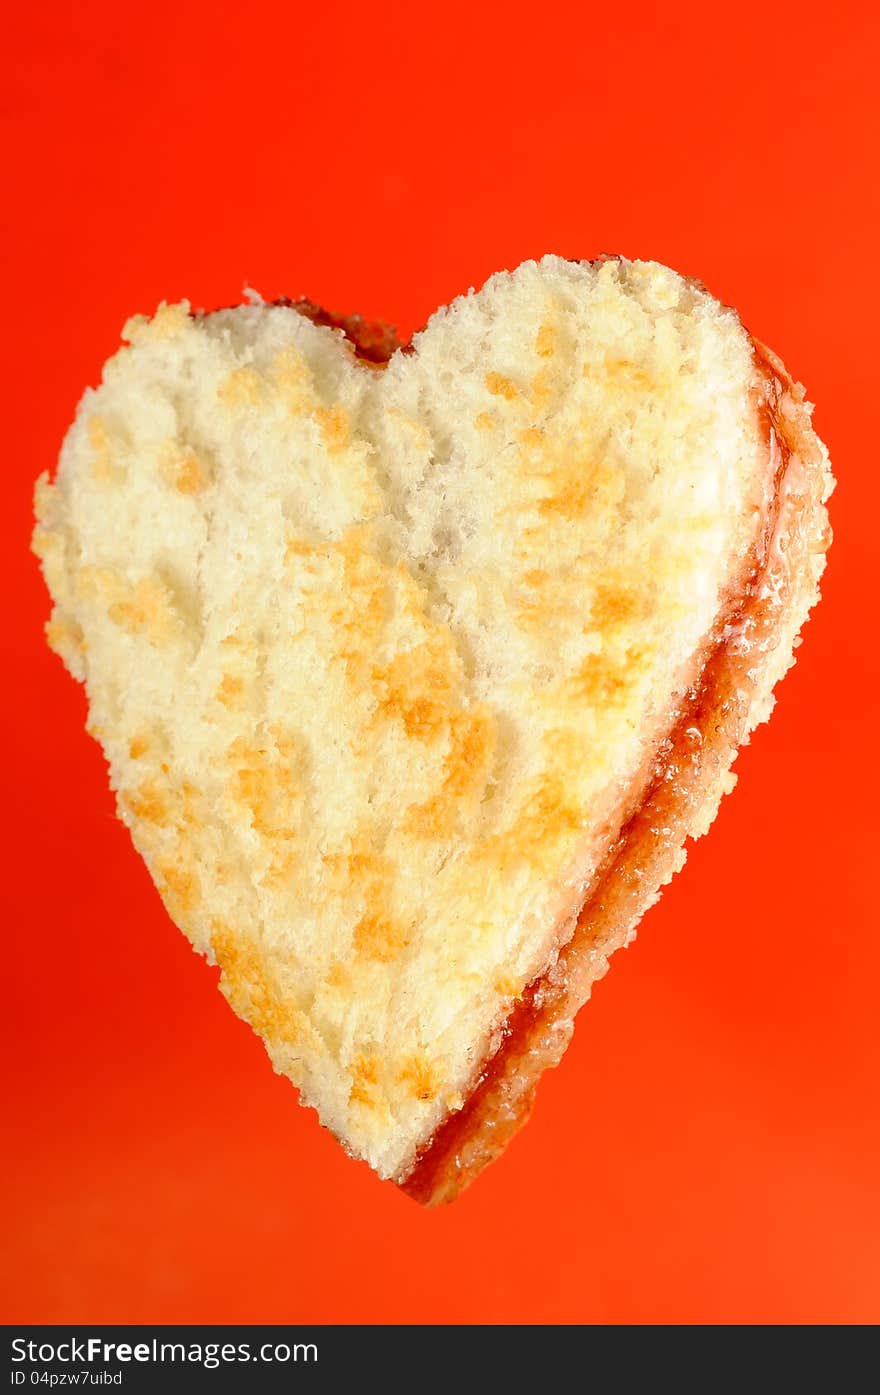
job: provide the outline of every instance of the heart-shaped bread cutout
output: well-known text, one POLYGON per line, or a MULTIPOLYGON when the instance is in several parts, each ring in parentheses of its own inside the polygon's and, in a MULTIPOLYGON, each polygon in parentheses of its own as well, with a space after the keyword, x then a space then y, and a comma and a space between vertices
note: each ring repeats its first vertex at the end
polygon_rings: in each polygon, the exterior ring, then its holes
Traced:
POLYGON ((131 322, 97 392, 87 392, 64 446, 56 484, 39 484, 36 545, 55 602, 49 640, 88 689, 91 729, 104 746, 120 811, 176 923, 221 969, 225 996, 348 1149, 425 1200, 451 1195, 504 1143, 525 1113, 537 1075, 563 1051, 574 1010, 682 857, 682 842, 712 821, 736 747, 763 715, 812 601, 826 544, 827 458, 796 390, 776 360, 756 348, 736 316, 693 283, 656 264, 607 259, 591 265, 549 257, 501 275, 436 315, 405 351, 349 327, 348 337, 308 305, 252 305, 194 317, 183 304, 131 322))

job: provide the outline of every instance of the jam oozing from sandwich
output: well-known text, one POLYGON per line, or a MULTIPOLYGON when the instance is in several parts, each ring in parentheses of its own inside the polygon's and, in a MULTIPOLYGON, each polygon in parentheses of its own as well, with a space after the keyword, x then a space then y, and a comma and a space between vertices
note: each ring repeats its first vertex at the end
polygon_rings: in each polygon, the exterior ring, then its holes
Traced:
POLYGON ((353 346, 356 357, 367 365, 383 367, 397 349, 403 349, 407 346, 399 339, 395 328, 381 321, 371 321, 357 314, 343 315, 329 311, 305 298, 294 301, 281 297, 275 304, 291 307, 317 325, 341 330, 353 346))

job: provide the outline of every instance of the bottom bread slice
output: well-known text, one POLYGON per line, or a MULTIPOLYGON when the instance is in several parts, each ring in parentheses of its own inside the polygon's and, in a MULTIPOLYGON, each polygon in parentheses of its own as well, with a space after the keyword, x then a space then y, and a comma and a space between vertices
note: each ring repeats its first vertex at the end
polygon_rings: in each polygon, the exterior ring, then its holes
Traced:
POLYGON ((414 1200, 430 1205, 452 1201, 503 1150, 529 1117, 540 1075, 560 1062, 572 1036, 575 1016, 608 968, 611 954, 631 941, 639 921, 686 859, 685 842, 708 831, 723 796, 736 782, 730 770, 739 748, 772 711, 774 686, 793 664, 799 632, 816 600, 830 535, 824 503, 832 484, 826 455, 812 429, 802 387, 792 381, 778 357, 755 342, 755 353, 766 374, 768 444, 776 462, 774 486, 763 542, 740 591, 730 597, 699 680, 694 684, 638 799, 591 886, 570 938, 544 972, 531 984, 508 1019, 498 1050, 486 1063, 463 1109, 445 1122, 398 1183, 414 1200))

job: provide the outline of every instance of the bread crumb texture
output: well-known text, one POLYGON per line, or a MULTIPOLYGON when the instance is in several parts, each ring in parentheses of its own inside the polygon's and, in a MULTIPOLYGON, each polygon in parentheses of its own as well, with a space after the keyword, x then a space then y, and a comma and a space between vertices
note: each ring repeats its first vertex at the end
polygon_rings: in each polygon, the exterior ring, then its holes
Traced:
POLYGON ((400 1176, 449 1110, 460 1107, 512 1004, 552 956, 615 829, 626 793, 676 712, 722 603, 725 585, 753 549, 765 499, 767 450, 751 344, 734 313, 660 265, 636 262, 574 263, 551 257, 501 274, 441 312, 382 372, 366 370, 341 334, 286 307, 249 306, 193 317, 185 303, 131 320, 98 389, 86 393, 64 444, 56 480, 37 483, 35 544, 54 602, 48 639, 89 693, 90 725, 105 748, 119 810, 175 922, 221 969, 221 990, 345 1146, 387 1176, 400 1176))

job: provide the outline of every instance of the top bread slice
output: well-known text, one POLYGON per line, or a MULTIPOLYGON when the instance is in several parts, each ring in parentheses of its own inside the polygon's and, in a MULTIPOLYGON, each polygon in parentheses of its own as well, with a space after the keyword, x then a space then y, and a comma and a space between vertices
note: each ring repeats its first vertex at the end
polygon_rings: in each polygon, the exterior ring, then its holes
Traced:
MULTIPOLYGON (((425 1199, 454 1192, 464 1136, 495 1127, 490 1113, 472 1114, 493 1060, 511 1062, 510 1023, 552 976, 658 773, 743 600, 760 592, 791 446, 773 424, 797 392, 755 347, 736 315, 695 284, 656 264, 609 259, 591 265, 549 257, 500 275, 443 310, 384 366, 359 359, 349 336, 296 306, 256 304, 194 317, 184 303, 130 321, 97 390, 87 392, 64 444, 56 480, 38 484, 36 544, 54 602, 48 638, 88 690, 91 729, 104 747, 119 808, 170 912, 198 949, 220 965, 222 991, 347 1149, 399 1183, 421 1176, 444 1136, 443 1183, 410 1188, 425 1199)), ((774 650, 732 744, 678 830, 676 848, 711 818, 737 743, 762 714, 816 590, 823 549, 827 459, 799 405, 800 455, 811 463, 811 534, 795 603, 774 619, 774 650)), ((672 868, 645 879, 645 904, 672 868)))

